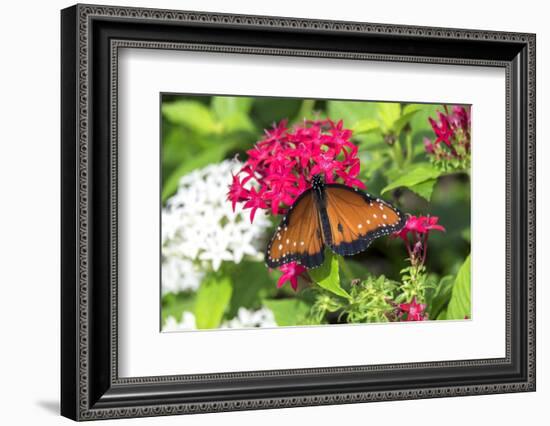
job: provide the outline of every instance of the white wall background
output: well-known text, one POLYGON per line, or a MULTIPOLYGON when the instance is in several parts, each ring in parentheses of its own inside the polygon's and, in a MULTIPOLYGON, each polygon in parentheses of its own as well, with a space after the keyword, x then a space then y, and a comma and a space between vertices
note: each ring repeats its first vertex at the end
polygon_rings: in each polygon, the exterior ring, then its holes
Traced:
MULTIPOLYGON (((0 309, 0 422, 7 425, 30 424, 69 424, 68 420, 58 416, 59 392, 59 179, 59 62, 59 9, 72 5, 70 1, 54 0, 47 1, 12 1, 2 5, 0 83, 0 309)), ((546 314, 545 300, 550 294, 546 287, 550 278, 544 264, 550 256, 548 244, 550 204, 546 198, 550 181, 550 169, 544 162, 550 156, 549 133, 545 118, 550 114, 548 83, 550 73, 550 29, 547 24, 545 2, 533 0, 515 1, 413 1, 403 0, 362 2, 355 0, 321 1, 309 0, 281 0, 266 2, 248 0, 123 0, 115 1, 103 0, 104 4, 242 13, 420 25, 537 32, 538 188, 538 391, 534 393, 351 405, 202 415, 196 416, 108 421, 101 424, 151 424, 226 425, 335 424, 351 422, 362 424, 472 425, 485 420, 500 426, 519 424, 540 418, 539 424, 544 424, 550 398, 549 337, 550 315, 546 314)))

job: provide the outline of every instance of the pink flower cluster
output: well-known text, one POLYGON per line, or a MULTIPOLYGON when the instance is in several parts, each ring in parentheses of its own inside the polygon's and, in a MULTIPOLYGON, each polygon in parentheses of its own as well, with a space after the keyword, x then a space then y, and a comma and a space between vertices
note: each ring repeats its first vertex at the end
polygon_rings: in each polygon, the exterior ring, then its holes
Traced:
POLYGON ((410 215, 408 218, 404 228, 395 235, 407 242, 409 233, 416 234, 426 234, 432 230, 445 231, 444 227, 438 224, 439 218, 436 216, 418 216, 410 215))
POLYGON ((350 141, 352 131, 343 127, 341 120, 336 123, 328 120, 307 121, 290 129, 285 119, 269 130, 265 130, 265 135, 251 150, 247 151, 248 159, 239 172, 234 177, 228 193, 228 198, 232 203, 234 210, 236 203, 244 203, 244 209, 250 209, 250 219, 252 222, 258 209, 270 210, 273 215, 284 214, 302 192, 310 187, 313 176, 319 174, 323 175, 327 183, 339 182, 364 189, 365 185, 358 179, 360 164, 357 154, 357 146, 350 141))
POLYGON ((282 273, 277 283, 277 287, 280 288, 287 282, 290 282, 292 289, 296 291, 298 286, 298 277, 307 270, 305 267, 296 263, 297 262, 290 262, 292 263, 285 264, 279 267, 279 269, 282 273))
POLYGON ((429 232, 433 230, 438 231, 446 231, 443 226, 438 224, 439 218, 436 216, 419 216, 409 215, 407 222, 402 230, 393 234, 393 238, 401 238, 405 243, 412 265, 424 264, 426 258, 428 246, 428 238, 429 232))
POLYGON ((421 303, 417 303, 416 297, 414 297, 410 303, 405 303, 399 304, 399 310, 401 311, 400 318, 402 318, 406 315, 405 321, 424 321, 427 317, 425 313, 426 304, 421 303))
POLYGON ((446 113, 438 112, 438 122, 430 117, 429 121, 437 139, 432 142, 429 138, 424 138, 425 151, 437 160, 442 161, 456 159, 463 160, 469 155, 471 139, 470 136, 471 116, 469 110, 462 106, 453 106, 451 112, 447 111, 449 107, 445 106, 446 113))

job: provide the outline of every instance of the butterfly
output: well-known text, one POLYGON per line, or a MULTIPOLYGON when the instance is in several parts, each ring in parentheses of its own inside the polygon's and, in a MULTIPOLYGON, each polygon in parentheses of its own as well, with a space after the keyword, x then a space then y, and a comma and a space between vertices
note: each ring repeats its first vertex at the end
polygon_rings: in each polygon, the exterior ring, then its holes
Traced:
POLYGON ((399 210, 388 203, 356 188, 352 188, 342 184, 325 184, 323 175, 315 175, 312 180, 312 187, 301 194, 294 202, 278 227, 267 247, 265 258, 268 267, 273 268, 295 261, 307 268, 315 268, 323 263, 325 246, 337 254, 347 256, 356 254, 365 250, 376 238, 400 231, 404 226, 407 219, 399 210))

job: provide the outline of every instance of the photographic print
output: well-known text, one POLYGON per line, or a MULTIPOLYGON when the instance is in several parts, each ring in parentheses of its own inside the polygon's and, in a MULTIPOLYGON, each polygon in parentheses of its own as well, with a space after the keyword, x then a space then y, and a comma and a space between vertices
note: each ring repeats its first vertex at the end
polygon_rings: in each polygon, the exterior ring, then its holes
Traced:
POLYGON ((196 330, 457 320, 471 319, 470 238, 471 105, 177 94, 162 93, 160 105, 161 123, 161 331, 166 332, 196 330))

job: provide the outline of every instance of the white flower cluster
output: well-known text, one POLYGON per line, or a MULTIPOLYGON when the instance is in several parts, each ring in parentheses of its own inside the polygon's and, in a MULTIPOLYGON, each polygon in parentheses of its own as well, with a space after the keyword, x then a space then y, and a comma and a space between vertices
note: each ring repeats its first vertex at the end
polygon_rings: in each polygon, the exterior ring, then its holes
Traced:
POLYGON ((261 260, 263 255, 263 239, 266 229, 271 225, 266 215, 259 214, 251 224, 246 212, 238 205, 234 213, 230 203, 227 199, 228 188, 232 180, 232 173, 236 173, 243 165, 239 162, 231 159, 193 171, 180 179, 178 192, 169 199, 162 213, 162 287, 163 293, 197 289, 206 271, 210 269, 218 270, 224 261, 240 263, 245 255, 255 257, 261 260))
POLYGON ((185 331, 192 330, 196 330, 196 320, 194 315, 192 312, 184 311, 182 314, 181 321, 179 321, 173 316, 168 316, 162 328, 162 332, 185 331))
POLYGON ((163 256, 162 269, 162 292, 163 294, 171 292, 176 293, 180 291, 196 291, 198 288, 204 276, 204 272, 200 270, 194 262, 187 258, 174 255, 163 256))
MULTIPOLYGON (((278 327, 272 311, 264 307, 258 310, 250 310, 243 307, 239 308, 237 316, 221 324, 220 329, 236 328, 234 329, 249 328, 278 327)), ((196 330, 196 320, 194 314, 185 310, 182 314, 181 321, 178 322, 177 319, 172 316, 167 317, 162 329, 163 332, 183 331, 196 330)))
POLYGON ((266 327, 276 327, 277 325, 272 311, 265 307, 255 311, 240 307, 238 310, 237 316, 223 323, 220 328, 243 328, 266 327))

